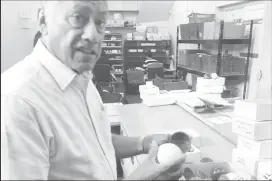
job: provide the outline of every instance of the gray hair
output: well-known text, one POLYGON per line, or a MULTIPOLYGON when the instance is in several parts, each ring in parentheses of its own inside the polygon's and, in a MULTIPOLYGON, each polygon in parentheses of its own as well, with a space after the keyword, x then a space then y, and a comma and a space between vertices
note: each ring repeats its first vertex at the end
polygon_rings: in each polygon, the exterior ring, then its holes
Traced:
MULTIPOLYGON (((56 1, 46 0, 42 0, 41 3, 41 8, 43 11, 45 16, 50 17, 53 13, 56 6, 57 5, 61 2, 66 2, 64 1, 56 1)), ((108 5, 107 0, 88 0, 92 3, 97 4, 106 4, 107 7, 108 5)))

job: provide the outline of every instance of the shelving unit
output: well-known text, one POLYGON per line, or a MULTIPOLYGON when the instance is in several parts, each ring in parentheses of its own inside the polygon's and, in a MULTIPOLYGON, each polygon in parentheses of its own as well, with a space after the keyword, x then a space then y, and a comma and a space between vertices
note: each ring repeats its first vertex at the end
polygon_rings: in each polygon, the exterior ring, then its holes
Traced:
POLYGON ((137 67, 143 67, 144 61, 145 63, 146 57, 145 55, 148 50, 152 51, 153 58, 160 62, 164 63, 166 59, 166 49, 170 50, 171 48, 171 41, 169 40, 148 41, 146 40, 125 40, 124 43, 124 54, 123 52, 124 57, 123 61, 124 73, 124 82, 126 90, 126 93, 137 92, 138 85, 130 85, 127 80, 126 70, 137 67))
MULTIPOLYGON (((114 70, 116 68, 114 67, 118 67, 118 70, 120 69, 124 69, 122 68, 123 66, 123 36, 122 34, 112 33, 107 33, 109 34, 105 34, 105 35, 102 46, 102 52, 101 57, 97 64, 106 64, 110 65, 114 70)), ((118 77, 118 79, 122 80, 123 75, 122 71, 117 71, 116 70, 112 72, 114 73, 113 74, 118 77)))
MULTIPOLYGON (((246 97, 246 92, 248 79, 248 75, 249 59, 251 54, 250 49, 251 51, 251 44, 253 25, 253 19, 250 24, 249 38, 245 39, 223 39, 224 31, 224 21, 220 21, 220 28, 219 39, 215 40, 195 39, 197 40, 179 40, 179 26, 177 26, 177 40, 176 63, 176 67, 177 67, 176 71, 181 70, 186 71, 184 72, 189 73, 200 76, 204 76, 206 74, 212 72, 207 72, 200 70, 193 69, 185 66, 179 66, 178 63, 178 56, 179 52, 178 45, 181 44, 198 44, 198 48, 200 51, 200 45, 203 44, 216 44, 218 49, 216 67, 216 71, 217 75, 225 77, 244 76, 245 78, 244 82, 243 99, 247 98, 246 97), (248 45, 248 47, 246 61, 244 70, 244 74, 238 74, 240 73, 234 74, 223 74, 221 73, 222 53, 222 45, 224 45, 225 44, 243 44, 248 45)), ((175 75, 178 75, 177 71, 175 75)))
POLYGON ((107 33, 109 34, 105 34, 105 39, 104 37, 102 48, 102 52, 101 61, 99 61, 99 63, 104 64, 108 64, 112 66, 114 64, 122 64, 123 56, 123 35, 121 34, 111 33, 107 33))
POLYGON ((118 26, 108 26, 105 28, 119 28, 132 29, 136 29, 136 27, 132 27, 118 26))
POLYGON ((123 40, 103 40, 103 42, 121 42, 123 40))

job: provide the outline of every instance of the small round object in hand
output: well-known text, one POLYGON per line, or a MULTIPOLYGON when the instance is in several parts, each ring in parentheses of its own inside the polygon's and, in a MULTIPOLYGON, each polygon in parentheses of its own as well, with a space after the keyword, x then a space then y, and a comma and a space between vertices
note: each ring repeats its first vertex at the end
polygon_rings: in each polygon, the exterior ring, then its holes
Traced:
POLYGON ((157 155, 157 160, 159 164, 169 165, 174 163, 177 160, 181 159, 183 157, 183 153, 182 152, 179 148, 179 147, 174 144, 170 143, 165 143, 167 144, 163 144, 160 146, 159 147, 157 155))

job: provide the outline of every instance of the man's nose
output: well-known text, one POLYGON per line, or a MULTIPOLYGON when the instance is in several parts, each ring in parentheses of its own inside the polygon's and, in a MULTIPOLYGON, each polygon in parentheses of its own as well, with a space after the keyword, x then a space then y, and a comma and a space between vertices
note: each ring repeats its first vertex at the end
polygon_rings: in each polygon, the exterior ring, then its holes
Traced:
POLYGON ((82 35, 82 39, 87 40, 89 40, 91 42, 95 42, 99 43, 101 40, 99 39, 101 39, 97 30, 95 23, 92 21, 91 21, 85 26, 84 31, 82 35))

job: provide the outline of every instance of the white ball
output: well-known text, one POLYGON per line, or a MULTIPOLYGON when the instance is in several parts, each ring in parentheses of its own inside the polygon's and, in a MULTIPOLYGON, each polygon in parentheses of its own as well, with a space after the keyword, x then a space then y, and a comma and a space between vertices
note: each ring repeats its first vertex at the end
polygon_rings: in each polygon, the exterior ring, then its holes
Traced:
POLYGON ((183 154, 180 148, 174 144, 170 143, 167 143, 160 146, 159 147, 157 155, 157 159, 160 164, 162 164, 166 165, 171 164, 177 160, 182 158, 183 154))

